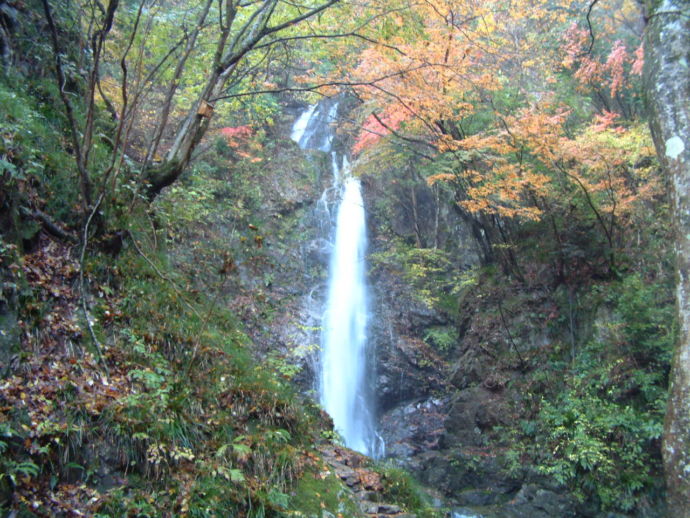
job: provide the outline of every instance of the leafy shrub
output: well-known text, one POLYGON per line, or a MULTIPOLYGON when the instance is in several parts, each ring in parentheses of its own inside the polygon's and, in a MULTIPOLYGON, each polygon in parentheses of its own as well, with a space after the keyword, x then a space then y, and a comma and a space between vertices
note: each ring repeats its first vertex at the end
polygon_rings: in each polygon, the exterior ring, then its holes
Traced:
POLYGON ((376 468, 381 474, 381 480, 383 487, 382 497, 384 501, 395 502, 409 512, 413 512, 421 518, 434 518, 440 516, 441 512, 429 506, 428 497, 422 490, 418 482, 416 482, 408 472, 390 463, 383 463, 376 468))
POLYGON ((427 329, 424 338, 425 342, 439 349, 440 351, 445 353, 451 350, 456 344, 459 339, 457 329, 451 326, 434 326, 427 329))
POLYGON ((653 491, 658 483, 660 464, 658 444, 662 433, 670 355, 675 338, 674 313, 670 287, 656 282, 644 282, 638 275, 630 275, 617 285, 608 287, 606 300, 613 310, 602 331, 578 352, 566 377, 563 388, 555 397, 542 401, 536 422, 530 429, 538 444, 545 445, 537 454, 538 471, 553 476, 558 482, 571 486, 582 499, 593 497, 606 509, 632 510, 637 506, 643 493, 653 491))

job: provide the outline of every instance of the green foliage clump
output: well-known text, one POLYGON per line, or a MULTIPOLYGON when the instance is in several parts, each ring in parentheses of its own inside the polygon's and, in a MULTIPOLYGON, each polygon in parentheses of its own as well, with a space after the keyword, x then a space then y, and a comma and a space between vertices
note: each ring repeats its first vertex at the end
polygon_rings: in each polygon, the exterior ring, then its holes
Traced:
POLYGON ((459 338, 457 329, 451 326, 432 326, 425 331, 424 340, 431 345, 439 349, 441 352, 446 353, 456 345, 459 338))
POLYGON ((345 489, 335 475, 315 472, 308 472, 298 482, 292 495, 289 499, 289 507, 293 511, 288 511, 284 515, 299 518, 321 517, 324 510, 336 516, 340 515, 355 518, 363 516, 357 504, 349 491, 345 489))
POLYGON ((419 301, 429 306, 452 314, 457 307, 457 299, 459 291, 463 289, 465 280, 462 273, 457 271, 452 262, 450 253, 444 250, 429 248, 417 248, 405 243, 401 240, 394 240, 391 247, 387 250, 370 254, 370 261, 374 268, 385 266, 401 274, 402 278, 413 288, 413 293, 419 301))
POLYGON ((532 441, 543 446, 534 454, 537 470, 572 488, 581 499, 592 498, 605 509, 633 510, 644 495, 659 491, 659 445, 663 428, 670 355, 675 338, 674 311, 670 287, 659 282, 646 282, 638 275, 632 274, 615 285, 597 288, 599 292, 606 290, 605 301, 610 311, 591 340, 576 353, 560 389, 551 397, 542 398, 535 421, 523 421, 521 433, 524 442, 532 441))
POLYGON ((440 510, 432 508, 429 501, 429 497, 423 492, 418 482, 406 471, 390 463, 384 463, 377 466, 377 470, 381 475, 381 480, 383 487, 382 496, 385 501, 395 502, 409 512, 414 513, 421 518, 438 518, 443 514, 440 510))
POLYGON ((40 187, 50 210, 57 218, 69 219, 73 202, 77 197, 77 185, 71 176, 75 168, 73 159, 62 147, 64 127, 60 124, 63 118, 56 108, 57 94, 53 85, 46 82, 38 86, 54 102, 42 102, 35 89, 23 90, 9 86, 0 80, 0 119, 3 129, 0 138, 0 184, 7 193, 17 193, 19 183, 36 185, 40 187))

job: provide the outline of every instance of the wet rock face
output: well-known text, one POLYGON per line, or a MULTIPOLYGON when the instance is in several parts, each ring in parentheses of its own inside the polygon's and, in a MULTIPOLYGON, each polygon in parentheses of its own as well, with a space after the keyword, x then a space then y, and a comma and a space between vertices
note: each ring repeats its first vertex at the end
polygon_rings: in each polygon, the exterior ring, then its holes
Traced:
POLYGON ((414 455, 427 450, 438 449, 440 440, 444 432, 444 425, 447 418, 447 412, 448 399, 431 399, 415 401, 408 404, 399 406, 384 414, 380 420, 380 432, 386 439, 386 455, 400 460, 402 464, 410 463, 410 467, 414 468, 414 455))
POLYGON ((574 517, 578 516, 576 503, 573 498, 545 489, 533 484, 528 484, 523 486, 516 496, 505 509, 505 516, 512 518, 549 518, 557 516, 565 518, 574 517))
POLYGON ((507 415, 504 399, 499 395, 493 393, 482 387, 477 386, 457 392, 449 405, 448 418, 445 423, 445 432, 442 438, 442 444, 448 448, 458 444, 477 447, 484 446, 483 433, 497 425, 504 424, 507 415))
POLYGON ((378 348, 378 365, 376 379, 376 392, 380 410, 385 411, 396 408, 410 400, 426 397, 434 391, 439 390, 444 386, 443 375, 438 368, 439 364, 433 362, 435 356, 430 350, 429 346, 420 339, 407 336, 396 336, 393 341, 388 343, 386 349, 378 348))
POLYGON ((521 483, 517 478, 509 477, 502 473, 500 464, 494 456, 481 451, 468 448, 451 451, 428 452, 420 457, 420 478, 425 484, 439 489, 459 505, 499 505, 509 500, 521 487, 521 483))
MULTIPOLYGON (((436 393, 447 391, 449 386, 447 362, 424 339, 429 327, 454 325, 455 315, 445 314, 421 301, 398 267, 393 264, 371 264, 372 272, 370 278, 373 314, 370 320, 370 338, 376 353, 377 369, 374 390, 378 397, 379 414, 383 414, 414 401, 426 400, 436 393)), ((364 175, 362 178, 372 254, 389 251, 395 248, 394 241, 401 240, 418 248, 447 250, 454 259, 453 269, 458 272, 479 264, 480 255, 470 228, 455 211, 448 208, 453 206, 452 200, 444 199, 445 194, 432 188, 413 170, 388 169, 382 163, 382 169, 371 175, 364 175), (401 175, 408 176, 402 182, 401 175)), ((384 434, 393 433, 392 428, 386 424, 384 434)))
POLYGON ((449 382, 458 389, 463 389, 481 384, 488 378, 490 371, 485 356, 480 354, 473 348, 468 348, 460 354, 459 358, 451 369, 449 376, 449 382))
POLYGON ((456 204, 448 195, 430 188, 425 180, 412 171, 402 173, 398 168, 386 169, 385 164, 381 164, 384 168, 371 175, 363 176, 365 202, 367 206, 369 223, 373 236, 386 234, 398 237, 420 248, 436 248, 452 251, 459 268, 466 269, 479 264, 482 255, 468 223, 453 208, 456 204), (401 180, 401 174, 408 177, 401 180))
POLYGON ((422 338, 427 328, 436 325, 443 325, 447 323, 446 317, 414 298, 408 287, 402 280, 387 270, 380 270, 375 277, 370 280, 373 290, 373 313, 370 326, 370 334, 376 356, 376 376, 374 389, 378 399, 379 412, 383 413, 413 400, 425 398, 446 386, 444 368, 445 363, 438 355, 422 338))
MULTIPOLYGON (((571 497, 531 484, 526 484, 505 505, 491 507, 491 502, 475 491, 475 498, 466 498, 461 507, 455 508, 451 514, 452 518, 552 518, 556 517, 563 518, 573 518, 583 516, 576 501, 571 497), (481 511, 475 511, 475 506, 481 507, 481 511)), ((489 494, 484 492, 484 496, 489 494)))

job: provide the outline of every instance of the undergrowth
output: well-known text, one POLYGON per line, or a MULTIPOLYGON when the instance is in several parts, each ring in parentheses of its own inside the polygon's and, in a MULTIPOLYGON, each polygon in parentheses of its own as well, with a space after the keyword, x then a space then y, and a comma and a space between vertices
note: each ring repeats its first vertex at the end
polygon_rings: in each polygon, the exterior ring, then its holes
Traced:
POLYGON ((660 482, 660 446, 666 403, 670 357, 676 334, 672 290, 668 281, 649 281, 633 273, 614 283, 593 285, 581 301, 586 307, 599 307, 588 341, 573 350, 571 344, 560 342, 551 344, 551 356, 537 360, 538 366, 515 386, 521 393, 520 418, 513 426, 497 427, 501 441, 509 446, 503 457, 507 470, 516 470, 525 465, 533 465, 537 472, 570 489, 579 500, 607 510, 631 511, 648 505, 650 498, 658 500, 663 493, 663 486, 660 482))
MULTIPOLYGON (((45 350, 27 357, 19 371, 2 382, 3 507, 19 510, 26 516, 55 516, 57 501, 64 513, 85 509, 100 516, 157 516, 168 512, 188 516, 281 516, 300 501, 299 480, 312 477, 319 459, 313 445, 323 424, 316 409, 300 402, 300 398, 276 373, 254 362, 249 351, 250 342, 231 313, 221 305, 183 291, 174 284, 179 279, 164 279, 132 248, 115 260, 100 256, 90 262, 92 279, 102 280, 96 289, 94 325, 103 343, 106 372, 84 348, 78 335, 67 338, 65 324, 55 322, 54 305, 35 317, 43 335, 28 339, 25 345, 45 350)), ((75 295, 69 286, 70 270, 47 273, 41 271, 28 296, 38 300, 58 296, 62 305, 74 305, 75 295)), ((319 506, 337 513, 348 498, 333 481, 330 500, 319 500, 319 506)), ((27 262, 25 268, 39 268, 27 262)))
MULTIPOLYGON (((20 319, 10 330, 17 342, 2 351, 4 377, 0 383, 0 511, 19 516, 234 516, 252 518, 279 516, 321 516, 322 511, 344 516, 358 516, 350 491, 335 477, 320 479, 324 464, 315 448, 328 426, 315 406, 303 399, 276 368, 256 361, 252 342, 228 301, 238 284, 236 261, 241 260, 265 276, 267 259, 253 214, 261 196, 250 180, 260 167, 247 158, 229 186, 225 174, 214 179, 230 163, 220 153, 199 164, 179 190, 162 199, 156 215, 124 181, 103 220, 122 230, 124 249, 100 251, 94 239, 86 253, 84 299, 88 314, 84 315, 78 279, 80 247, 49 236, 19 211, 20 204, 48 212, 66 233, 81 225, 73 216, 75 165, 64 136, 67 130, 53 83, 18 79, 25 89, 0 81, 3 126, 0 150, 2 219, 13 232, 3 235, 0 260, 3 276, 3 305, 11 283, 13 307, 20 319), (184 234, 185 225, 195 224, 210 214, 204 206, 236 191, 243 193, 228 215, 239 226, 228 244, 220 237, 204 252, 203 263, 187 257, 184 269, 172 260, 168 248, 184 234), (98 341, 99 349, 85 330, 88 317, 98 341), (237 256, 221 252, 233 246, 237 256)), ((97 145, 90 160, 96 165, 103 160, 97 145)))

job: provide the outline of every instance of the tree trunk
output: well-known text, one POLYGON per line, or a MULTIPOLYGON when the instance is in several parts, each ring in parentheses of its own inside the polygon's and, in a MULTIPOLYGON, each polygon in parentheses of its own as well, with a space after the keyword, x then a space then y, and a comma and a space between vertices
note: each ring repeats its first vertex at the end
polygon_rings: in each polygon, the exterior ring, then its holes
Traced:
MULTIPOLYGON (((213 63, 203 91, 195 102, 176 134, 174 141, 163 162, 155 166, 150 166, 145 160, 144 175, 148 184, 146 194, 149 200, 153 200, 163 189, 176 181, 189 164, 195 149, 208 130, 213 113, 213 103, 221 97, 229 78, 235 71, 239 63, 267 37, 297 24, 314 16, 341 0, 326 0, 323 4, 305 11, 281 23, 271 26, 269 24, 280 2, 276 0, 263 0, 236 30, 233 28, 239 3, 232 0, 225 0, 223 4, 225 20, 221 24, 221 29, 218 35, 213 63)), ((203 23, 207 13, 203 11, 199 23, 203 23)), ((245 7, 254 3, 249 1, 245 7)), ((210 7, 210 1, 205 7, 210 7)))
POLYGON ((680 328, 679 339, 672 366, 669 397, 663 439, 663 455, 668 495, 669 515, 673 518, 690 518, 690 112, 690 4, 685 0, 663 0, 650 12, 646 36, 645 86, 652 112, 650 122, 658 156, 673 188, 673 222, 675 230, 677 281, 677 308, 680 328))

